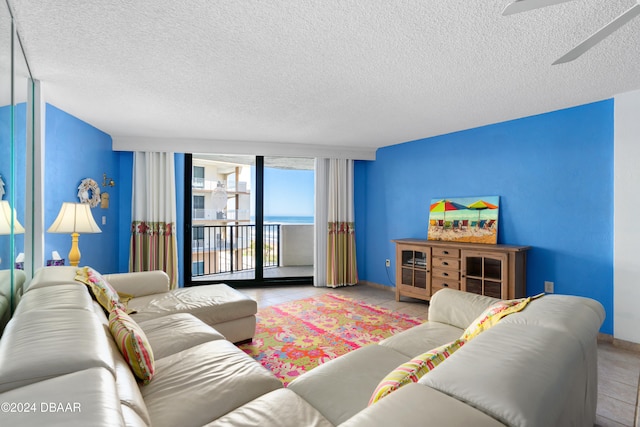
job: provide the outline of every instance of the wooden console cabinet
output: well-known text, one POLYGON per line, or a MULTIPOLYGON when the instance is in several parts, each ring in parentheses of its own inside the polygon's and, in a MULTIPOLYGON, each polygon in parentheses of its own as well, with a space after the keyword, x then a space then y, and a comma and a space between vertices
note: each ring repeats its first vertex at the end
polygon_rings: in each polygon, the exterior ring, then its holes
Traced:
POLYGON ((429 300, 434 293, 443 288, 451 288, 482 295, 505 299, 520 298, 526 296, 526 254, 529 246, 497 245, 447 242, 416 239, 398 239, 393 241, 396 245, 396 300, 399 301, 402 295, 425 300, 429 300))

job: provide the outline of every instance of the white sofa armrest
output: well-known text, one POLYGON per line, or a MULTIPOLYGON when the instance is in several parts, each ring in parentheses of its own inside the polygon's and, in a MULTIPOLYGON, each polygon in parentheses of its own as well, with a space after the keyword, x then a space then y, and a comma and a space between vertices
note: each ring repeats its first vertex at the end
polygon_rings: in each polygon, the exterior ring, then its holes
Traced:
POLYGON ((168 276, 164 271, 158 270, 152 271, 109 274, 103 276, 111 284, 116 291, 138 297, 168 292, 170 289, 170 281, 168 276))
POLYGON ((439 290, 432 296, 429 306, 429 321, 431 321, 448 324, 464 330, 487 308, 500 300, 495 298, 447 288, 439 290))

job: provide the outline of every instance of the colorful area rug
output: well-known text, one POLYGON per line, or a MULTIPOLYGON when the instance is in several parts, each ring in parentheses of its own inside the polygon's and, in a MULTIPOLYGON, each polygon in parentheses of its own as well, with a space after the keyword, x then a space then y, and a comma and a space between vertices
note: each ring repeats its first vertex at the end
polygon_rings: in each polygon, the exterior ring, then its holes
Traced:
POLYGON ((251 343, 241 345, 240 348, 280 378, 285 386, 299 375, 325 362, 365 345, 378 342, 392 335, 422 323, 421 319, 398 313, 333 293, 329 293, 319 297, 315 297, 264 308, 258 311, 256 335, 251 343))

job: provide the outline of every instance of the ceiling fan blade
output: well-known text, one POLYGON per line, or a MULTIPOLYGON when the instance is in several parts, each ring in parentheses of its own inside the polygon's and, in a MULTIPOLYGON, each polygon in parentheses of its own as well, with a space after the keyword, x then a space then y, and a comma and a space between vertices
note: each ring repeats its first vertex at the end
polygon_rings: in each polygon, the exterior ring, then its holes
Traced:
POLYGON ((527 11, 567 2, 573 0, 515 0, 504 8, 502 15, 506 16, 527 11))
POLYGON ((590 49, 637 16, 640 15, 640 3, 635 5, 593 34, 566 54, 554 62, 553 65, 560 64, 572 61, 576 59, 590 49))

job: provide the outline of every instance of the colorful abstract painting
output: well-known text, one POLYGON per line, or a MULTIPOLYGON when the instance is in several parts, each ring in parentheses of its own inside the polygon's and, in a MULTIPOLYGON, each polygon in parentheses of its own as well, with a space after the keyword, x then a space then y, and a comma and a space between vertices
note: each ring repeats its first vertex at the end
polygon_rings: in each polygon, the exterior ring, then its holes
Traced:
POLYGON ((240 345, 240 348, 280 378, 285 386, 299 375, 325 362, 363 346, 378 342, 392 335, 422 323, 421 319, 398 313, 333 293, 259 309, 256 334, 251 343, 240 345))
POLYGON ((493 244, 497 244, 499 209, 499 196, 484 196, 480 197, 465 197, 432 199, 429 210, 428 240, 434 240, 493 244))

